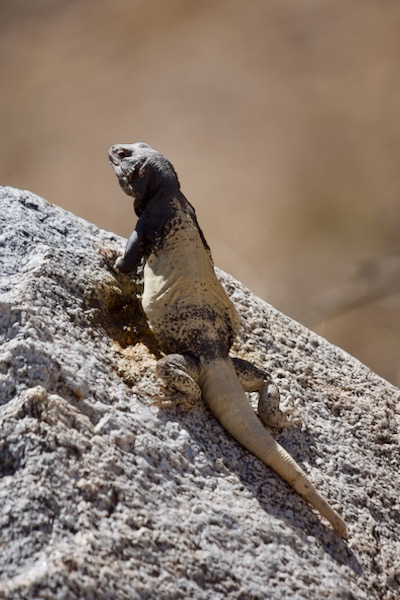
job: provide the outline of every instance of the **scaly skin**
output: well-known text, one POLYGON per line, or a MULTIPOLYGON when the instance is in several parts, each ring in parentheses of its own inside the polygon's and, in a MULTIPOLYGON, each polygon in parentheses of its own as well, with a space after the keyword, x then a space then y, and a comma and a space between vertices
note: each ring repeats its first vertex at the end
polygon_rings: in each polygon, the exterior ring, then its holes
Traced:
POLYGON ((204 399, 212 412, 228 432, 242 445, 254 454, 270 467, 296 491, 312 505, 330 522, 339 535, 343 536, 346 532, 346 527, 342 519, 322 497, 316 490, 306 475, 293 459, 274 439, 264 428, 251 407, 238 381, 232 364, 229 360, 218 360, 202 365, 200 380, 200 385, 204 399))
POLYGON ((129 238, 124 256, 116 261, 115 268, 124 273, 134 271, 140 261, 144 260, 144 286, 142 304, 150 325, 165 356, 158 363, 158 371, 170 389, 183 395, 191 402, 199 401, 202 396, 212 412, 227 431, 243 446, 256 455, 320 512, 341 536, 346 535, 346 526, 342 519, 317 492, 305 473, 263 426, 249 404, 245 391, 260 391, 259 414, 267 424, 284 426, 290 424, 279 409, 279 395, 266 374, 243 360, 231 359, 228 354, 239 326, 238 314, 215 275, 211 254, 197 221, 194 209, 181 193, 178 178, 172 166, 165 157, 144 143, 140 143, 113 146, 109 151, 110 162, 124 191, 134 198, 134 209, 139 218, 135 229, 129 238))

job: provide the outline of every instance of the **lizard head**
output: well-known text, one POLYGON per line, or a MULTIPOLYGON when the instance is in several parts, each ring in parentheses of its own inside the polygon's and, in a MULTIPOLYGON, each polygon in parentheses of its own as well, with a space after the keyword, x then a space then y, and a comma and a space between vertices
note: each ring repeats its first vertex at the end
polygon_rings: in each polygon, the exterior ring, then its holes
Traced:
POLYGON ((160 153, 143 141, 131 144, 118 144, 111 147, 108 153, 110 163, 119 181, 120 185, 126 194, 134 198, 134 210, 139 217, 148 203, 157 193, 163 187, 179 189, 179 180, 170 162, 160 153))

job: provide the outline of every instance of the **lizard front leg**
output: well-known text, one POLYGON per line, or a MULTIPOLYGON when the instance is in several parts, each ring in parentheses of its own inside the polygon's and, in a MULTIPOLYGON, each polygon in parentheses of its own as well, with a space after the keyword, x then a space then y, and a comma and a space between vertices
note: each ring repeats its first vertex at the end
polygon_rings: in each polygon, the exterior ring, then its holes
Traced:
POLYGON ((189 404, 190 407, 194 407, 198 403, 201 398, 201 390, 198 384, 200 367, 199 362, 194 357, 184 354, 171 354, 164 357, 157 362, 157 374, 163 379, 165 386, 173 395, 173 402, 180 404, 189 404))
POLYGON ((237 358, 232 358, 237 377, 245 392, 259 392, 258 411, 258 415, 266 426, 281 428, 301 424, 301 418, 291 418, 297 408, 297 404, 290 397, 283 402, 284 412, 280 407, 280 394, 279 390, 275 384, 273 384, 268 374, 254 365, 245 360, 237 358))

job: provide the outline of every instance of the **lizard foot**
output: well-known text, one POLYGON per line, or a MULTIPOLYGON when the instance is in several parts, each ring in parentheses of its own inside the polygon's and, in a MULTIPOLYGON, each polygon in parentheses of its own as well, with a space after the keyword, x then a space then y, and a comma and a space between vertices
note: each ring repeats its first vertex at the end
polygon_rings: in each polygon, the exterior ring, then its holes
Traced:
POLYGON ((178 407, 179 409, 186 410, 190 410, 194 408, 197 404, 197 398, 191 397, 184 393, 178 391, 172 392, 162 390, 162 392, 155 397, 149 406, 154 406, 161 409, 166 408, 178 407))
POLYGON ((298 413, 299 400, 294 400, 290 394, 280 403, 280 394, 278 389, 273 383, 265 384, 265 387, 261 390, 258 405, 258 415, 265 425, 276 428, 283 428, 293 426, 299 426, 303 423, 298 413))
POLYGON ((160 402, 159 406, 178 406, 185 409, 190 409, 195 407, 201 399, 201 390, 197 383, 198 373, 198 362, 190 356, 174 354, 168 355, 158 361, 157 366, 157 373, 163 380, 167 393, 164 397, 159 397, 156 402, 160 402))

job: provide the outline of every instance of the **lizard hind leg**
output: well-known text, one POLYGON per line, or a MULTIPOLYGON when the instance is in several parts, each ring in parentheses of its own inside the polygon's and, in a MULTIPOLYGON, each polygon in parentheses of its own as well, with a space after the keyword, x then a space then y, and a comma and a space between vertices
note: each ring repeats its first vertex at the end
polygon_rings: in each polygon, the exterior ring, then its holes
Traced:
POLYGON ((297 406, 291 398, 287 399, 281 404, 284 409, 283 412, 280 407, 280 392, 276 385, 272 383, 268 373, 245 360, 237 358, 232 358, 233 363, 237 377, 245 392, 259 392, 258 411, 258 415, 262 422, 267 426, 281 428, 301 424, 301 419, 291 416, 296 412, 297 406))
POLYGON ((201 398, 201 390, 198 384, 200 367, 199 366, 199 361, 190 355, 182 354, 170 354, 157 361, 157 373, 163 381, 166 388, 172 395, 171 399, 167 398, 167 403, 182 405, 193 407, 198 403, 201 398))

